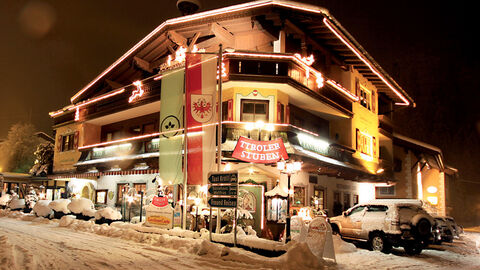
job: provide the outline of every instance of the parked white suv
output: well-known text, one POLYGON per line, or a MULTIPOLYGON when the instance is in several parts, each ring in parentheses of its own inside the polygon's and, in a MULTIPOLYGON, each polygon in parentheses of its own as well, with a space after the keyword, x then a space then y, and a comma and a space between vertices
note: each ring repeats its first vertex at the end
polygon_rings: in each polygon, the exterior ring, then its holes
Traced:
POLYGON ((422 202, 419 200, 401 199, 380 199, 356 205, 346 211, 340 216, 334 217, 330 219, 333 231, 340 234, 341 237, 346 240, 368 242, 372 250, 376 250, 384 252, 389 252, 392 246, 397 247, 402 246, 408 254, 418 254, 422 252, 423 247, 433 239, 432 234, 432 227, 434 220, 422 207, 422 202))

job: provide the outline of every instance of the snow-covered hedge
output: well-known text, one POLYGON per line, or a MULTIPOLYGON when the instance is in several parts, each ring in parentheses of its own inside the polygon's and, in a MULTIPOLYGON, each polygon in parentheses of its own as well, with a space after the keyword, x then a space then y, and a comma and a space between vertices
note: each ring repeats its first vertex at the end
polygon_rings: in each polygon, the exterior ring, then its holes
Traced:
POLYGON ((52 213, 53 212, 49 205, 51 201, 49 200, 41 200, 37 202, 33 208, 33 211, 37 216, 42 217, 49 217, 52 213))
POLYGON ((22 209, 25 208, 25 199, 13 198, 15 199, 12 199, 9 205, 10 209, 14 210, 18 209, 22 209))
POLYGON ((82 213, 85 217, 89 217, 94 218, 95 216, 97 211, 94 209, 84 209, 82 212, 82 213))
POLYGON ((88 199, 84 198, 79 198, 77 199, 73 199, 72 198, 71 203, 68 204, 68 210, 75 214, 83 214, 81 213, 85 210, 94 209, 94 205, 92 201, 88 199))
POLYGON ((3 194, 0 198, 0 205, 2 206, 6 206, 8 202, 10 202, 12 200, 12 196, 9 194, 3 194))
POLYGON ((69 214, 70 212, 70 210, 68 208, 68 203, 69 205, 71 201, 68 199, 58 199, 60 200, 55 200, 51 202, 50 201, 49 207, 53 210, 57 212, 61 212, 65 214, 69 214))
POLYGON ((105 207, 107 208, 100 209, 96 211, 95 215, 95 219, 98 220, 102 219, 103 218, 111 220, 118 220, 122 219, 122 216, 120 212, 116 210, 109 207, 105 207))

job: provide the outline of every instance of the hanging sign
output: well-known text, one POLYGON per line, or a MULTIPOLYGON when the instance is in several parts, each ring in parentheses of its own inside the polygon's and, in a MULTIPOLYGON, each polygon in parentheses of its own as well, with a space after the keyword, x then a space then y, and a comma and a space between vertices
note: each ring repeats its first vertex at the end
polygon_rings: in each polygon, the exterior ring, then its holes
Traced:
POLYGON ((250 139, 244 137, 240 137, 233 152, 232 157, 243 161, 255 163, 274 163, 281 159, 287 160, 288 156, 282 139, 280 138, 270 141, 258 141, 250 139))

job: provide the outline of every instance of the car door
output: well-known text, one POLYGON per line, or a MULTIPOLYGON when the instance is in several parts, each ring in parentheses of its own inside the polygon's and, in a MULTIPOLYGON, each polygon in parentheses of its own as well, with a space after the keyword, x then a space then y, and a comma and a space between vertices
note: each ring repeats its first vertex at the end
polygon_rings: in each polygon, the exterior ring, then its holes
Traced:
POLYGON ((359 227, 361 227, 363 216, 365 212, 366 206, 364 205, 359 205, 346 212, 345 213, 344 219, 342 223, 342 234, 346 236, 353 237, 357 237, 358 235, 357 231, 359 227))
POLYGON ((386 231, 387 229, 385 220, 387 216, 388 207, 384 205, 368 205, 365 209, 361 226, 356 228, 354 232, 358 238, 367 239, 369 232, 376 230, 382 231, 386 231))

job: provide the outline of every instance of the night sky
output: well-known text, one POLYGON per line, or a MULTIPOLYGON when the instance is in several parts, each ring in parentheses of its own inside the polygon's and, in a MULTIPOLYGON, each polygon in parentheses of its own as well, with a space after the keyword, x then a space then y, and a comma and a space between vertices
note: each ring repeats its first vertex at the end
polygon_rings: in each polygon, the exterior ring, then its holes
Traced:
MULTIPOLYGON (((398 132, 443 148, 447 164, 458 168, 463 179, 479 182, 480 146, 480 114, 477 108, 480 97, 478 44, 473 40, 478 32, 476 20, 478 16, 473 6, 451 2, 448 6, 439 1, 356 1, 325 0, 321 1, 303 1, 328 8, 333 15, 414 99, 417 105, 416 109, 400 109, 395 112, 395 121, 399 128, 398 132)), ((111 0, 84 1, 74 0, 40 1, 2 0, 0 4, 0 119, 0 138, 5 138, 9 128, 13 123, 30 121, 40 130, 51 134, 52 121, 47 113, 69 104, 72 96, 141 39, 166 19, 181 15, 175 6, 176 0, 115 1, 111 0)), ((203 0, 202 11, 247 1, 217 1, 203 0)))

